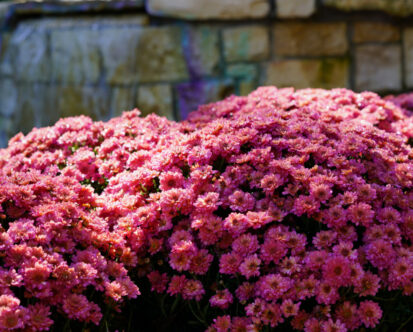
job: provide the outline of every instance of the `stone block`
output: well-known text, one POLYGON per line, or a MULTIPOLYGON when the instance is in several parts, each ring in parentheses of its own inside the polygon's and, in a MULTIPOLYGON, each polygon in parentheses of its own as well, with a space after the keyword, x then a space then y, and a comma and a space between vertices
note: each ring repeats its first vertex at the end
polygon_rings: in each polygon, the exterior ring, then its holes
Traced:
POLYGON ((18 91, 17 87, 15 83, 12 79, 0 79, 0 116, 5 117, 10 117, 16 113, 18 100, 18 91))
POLYGON ((408 88, 413 88, 413 28, 409 28, 404 31, 404 43, 403 48, 404 46, 405 75, 405 82, 408 88))
POLYGON ((103 30, 99 39, 99 45, 101 52, 104 73, 105 73, 107 82, 111 84, 130 84, 138 81, 136 66, 136 59, 138 51, 138 43, 143 28, 137 27, 127 29, 118 27, 118 28, 105 29, 103 30))
POLYGON ((338 9, 346 11, 361 10, 381 10, 396 16, 408 16, 413 14, 413 0, 322 0, 324 5, 330 6, 338 9))
POLYGON ((94 86, 58 86, 55 93, 56 99, 56 110, 60 115, 61 117, 65 117, 81 115, 86 115, 95 120, 106 120, 110 117, 108 103, 109 105, 109 93, 108 89, 94 86))
POLYGON ((47 84, 35 83, 17 85, 18 96, 16 110, 12 117, 14 121, 13 134, 21 131, 25 134, 29 132, 35 127, 40 127, 54 123, 58 118, 58 114, 53 107, 52 95, 50 92, 50 88, 47 84), (45 119, 47 114, 51 115, 53 119, 45 119))
POLYGON ((10 128, 14 127, 13 126, 12 120, 9 118, 4 118, 0 116, 0 149, 3 148, 7 147, 9 138, 16 134, 15 132, 10 132, 10 128))
POLYGON ((141 83, 148 82, 171 81, 176 81, 183 80, 188 78, 188 72, 185 58, 183 53, 182 40, 182 29, 174 26, 166 26, 164 27, 150 27, 143 29, 138 41, 137 49, 135 53, 136 57, 136 64, 137 74, 141 83))
POLYGON ((256 81, 247 80, 243 80, 239 82, 239 95, 244 96, 246 96, 257 88, 257 84, 256 81))
POLYGON ((232 78, 253 80, 257 78, 258 74, 258 69, 257 65, 253 64, 250 64, 240 63, 238 64, 234 64, 227 66, 226 70, 226 74, 232 78))
POLYGON ((264 85, 274 85, 278 87, 294 87, 298 89, 303 88, 328 88, 348 87, 349 83, 349 64, 347 59, 334 59, 329 59, 283 60, 273 62, 266 65, 265 70, 265 74, 264 85))
POLYGON ((255 90, 258 84, 258 65, 254 64, 246 64, 240 63, 238 64, 234 64, 227 66, 226 75, 238 80, 238 93, 243 96, 248 94, 254 90, 255 90))
POLYGON ((277 17, 282 18, 302 18, 311 16, 316 10, 316 0, 275 0, 276 6, 277 17))
POLYGON ((135 88, 131 87, 112 87, 111 104, 111 108, 112 112, 111 112, 114 116, 118 116, 122 115, 123 111, 128 111, 133 109, 137 107, 136 100, 136 95, 135 88))
POLYGON ((354 26, 354 31, 353 38, 354 42, 358 43, 375 42, 395 42, 400 40, 400 29, 396 26, 388 23, 378 22, 357 22, 354 26))
POLYGON ((12 76, 21 82, 50 82, 50 59, 48 53, 48 39, 46 31, 43 29, 37 29, 25 23, 21 23, 12 34, 3 58, 2 68, 1 72, 12 76))
POLYGON ((218 73, 220 57, 219 44, 218 29, 210 26, 202 26, 193 26, 185 28, 185 37, 183 45, 184 54, 187 62, 189 73, 191 77, 205 76, 214 75, 218 73))
POLYGON ((131 28, 119 28, 105 29, 100 38, 101 52, 103 59, 103 65, 108 83, 113 84, 129 84, 139 82, 152 82, 182 80, 188 78, 188 72, 182 46, 182 30, 177 27, 149 27, 145 28, 137 27, 131 28))
POLYGON ((269 57, 269 30, 263 26, 246 25, 248 26, 241 26, 232 28, 228 28, 223 31, 224 51, 225 58, 227 62, 246 61, 255 61, 264 60, 269 57))
POLYGON ((51 17, 45 16, 40 20, 37 18, 24 20, 26 23, 36 28, 46 29, 52 31, 58 29, 60 30, 90 28, 95 29, 99 29, 109 27, 145 26, 149 24, 149 16, 144 14, 134 13, 136 14, 122 14, 121 13, 114 15, 110 15, 88 16, 84 15, 76 16, 59 16, 51 17))
POLYGON ((138 109, 142 112, 142 116, 145 116, 149 114, 155 113, 161 116, 164 116, 171 120, 175 119, 174 118, 173 111, 173 99, 171 86, 164 84, 141 86, 138 88, 137 101, 138 109))
POLYGON ((389 91, 400 90, 402 87, 401 49, 399 45, 364 45, 356 47, 356 75, 355 86, 358 91, 366 90, 377 91, 389 91))
POLYGON ((270 11, 270 4, 268 0, 182 0, 147 0, 146 2, 147 10, 150 14, 158 16, 163 16, 187 19, 196 19, 200 20, 213 19, 236 19, 257 18, 261 18, 269 15, 270 11))
POLYGON ((346 53, 348 48, 346 23, 300 23, 294 22, 292 23, 279 23, 274 26, 274 40, 275 54, 281 56, 312 56, 335 55, 342 55, 346 53))
POLYGON ((212 102, 221 100, 235 92, 235 84, 233 80, 228 79, 220 81, 219 80, 209 81, 204 81, 200 80, 187 83, 184 83, 177 85, 176 90, 178 103, 179 115, 180 119, 185 119, 189 113, 197 109, 198 106, 212 102))
POLYGON ((54 81, 60 83, 71 83, 75 84, 96 83, 99 79, 100 71, 99 37, 102 33, 100 31, 88 29, 84 29, 76 30, 73 29, 69 30, 51 30, 51 48, 52 70, 52 76, 54 81))

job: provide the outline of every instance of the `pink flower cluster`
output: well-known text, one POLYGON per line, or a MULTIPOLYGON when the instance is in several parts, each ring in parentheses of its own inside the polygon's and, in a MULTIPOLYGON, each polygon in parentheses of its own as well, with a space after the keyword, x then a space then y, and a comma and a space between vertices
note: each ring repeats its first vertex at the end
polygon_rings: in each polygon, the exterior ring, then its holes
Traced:
POLYGON ((185 300, 205 301, 222 314, 214 318, 208 331, 254 331, 288 322, 294 329, 308 331, 352 331, 362 326, 370 328, 380 323, 383 313, 374 296, 381 290, 401 290, 406 297, 413 294, 413 149, 409 144, 413 126, 408 110, 368 92, 359 94, 346 90, 298 90, 269 87, 259 89, 246 97, 231 97, 221 102, 200 107, 187 121, 175 123, 154 115, 141 119, 136 109, 106 123, 92 121, 86 117, 62 119, 52 127, 33 130, 28 136, 16 135, 0 155, 0 331, 24 328, 34 331, 47 330, 52 324, 51 309, 71 319, 99 324, 103 303, 96 303, 91 288, 100 293, 107 305, 120 308, 125 299, 138 297, 141 277, 149 279, 152 291, 181 297, 185 300), (237 315, 230 315, 231 309, 239 308, 237 315))

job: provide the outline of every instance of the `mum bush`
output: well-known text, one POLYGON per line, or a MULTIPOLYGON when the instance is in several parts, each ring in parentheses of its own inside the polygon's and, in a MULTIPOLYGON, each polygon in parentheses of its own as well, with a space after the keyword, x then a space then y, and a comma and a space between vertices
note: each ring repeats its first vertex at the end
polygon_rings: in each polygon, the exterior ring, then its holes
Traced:
POLYGON ((95 122, 84 116, 59 120, 53 127, 35 129, 26 136, 19 134, 10 140, 8 149, 0 150, 0 331, 17 329, 28 331, 89 329, 96 325, 105 329, 138 331, 152 328, 148 319, 151 315, 164 316, 167 331, 172 331, 175 318, 184 312, 189 331, 260 331, 273 328, 312 331, 350 331, 362 328, 407 328, 413 319, 413 168, 411 96, 382 98, 370 92, 358 94, 348 90, 297 90, 268 87, 259 89, 246 97, 231 97, 221 102, 203 106, 186 121, 177 123, 152 115, 142 119, 136 109, 106 123, 95 122))

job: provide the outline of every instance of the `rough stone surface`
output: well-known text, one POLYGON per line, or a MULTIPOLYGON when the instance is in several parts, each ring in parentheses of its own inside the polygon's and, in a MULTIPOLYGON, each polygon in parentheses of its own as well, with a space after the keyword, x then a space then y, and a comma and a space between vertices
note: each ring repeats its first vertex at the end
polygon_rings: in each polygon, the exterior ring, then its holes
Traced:
POLYGON ((15 135, 15 132, 10 132, 10 128, 13 128, 14 126, 13 122, 11 118, 4 118, 0 116, 0 148, 3 148, 7 146, 8 138, 15 135))
POLYGON ((258 61, 267 59, 269 55, 269 32, 267 28, 262 26, 241 26, 243 27, 228 28, 223 31, 224 49, 225 58, 228 62, 243 61, 258 61))
POLYGON ((105 120, 109 118, 109 106, 108 100, 109 92, 106 88, 102 88, 89 86, 60 86, 56 88, 56 110, 60 115, 62 117, 74 116, 83 114, 89 116, 94 119, 101 119, 105 120))
POLYGON ((407 87, 412 88, 413 88, 413 28, 409 28, 404 31, 404 43, 403 48, 404 46, 405 62, 405 78, 407 87))
POLYGON ((308 17, 315 13, 316 9, 316 0, 274 0, 276 5, 276 9, 277 17, 282 18, 299 18, 308 17))
POLYGON ((149 25, 149 16, 144 14, 123 14, 98 16, 79 15, 81 16, 65 16, 62 20, 62 17, 44 17, 40 20, 37 18, 29 19, 25 20, 25 23, 33 27, 51 30, 60 29, 77 29, 88 28, 95 29, 119 27, 145 26, 149 25))
POLYGON ((144 86, 138 87, 137 104, 139 109, 142 113, 142 116, 145 116, 149 114, 154 113, 164 116, 172 120, 174 119, 173 110, 173 99, 171 86, 164 84, 157 84, 159 85, 144 86))
POLYGON ((3 57, 2 69, 1 72, 6 75, 10 75, 23 82, 45 82, 50 80, 50 61, 47 50, 48 46, 48 38, 45 30, 32 27, 29 24, 21 23, 13 33, 8 43, 8 46, 3 57))
POLYGON ((242 63, 238 64, 233 64, 228 66, 226 72, 228 76, 239 79, 248 79, 252 80, 256 78, 258 74, 258 70, 257 65, 253 64, 247 64, 242 63))
POLYGON ((111 108, 113 116, 119 116, 125 111, 131 110, 138 106, 137 105, 135 100, 136 98, 136 93, 134 88, 130 87, 115 87, 112 89, 111 102, 111 108))
POLYGON ((271 8, 268 0, 183 0, 147 0, 146 4, 148 12, 154 15, 174 17, 188 19, 234 19, 257 18, 268 16, 271 8))
POLYGON ((25 83, 18 86, 18 104, 15 115, 13 113, 14 124, 13 128, 18 129, 14 132, 21 131, 26 134, 32 130, 33 126, 38 127, 50 124, 58 119, 58 115, 55 109, 53 113, 55 117, 50 121, 46 121, 49 119, 42 119, 52 107, 52 103, 53 103, 47 90, 49 88, 44 84, 29 84, 25 83))
POLYGON ((304 56, 339 55, 345 54, 348 49, 348 45, 346 33, 346 23, 280 23, 275 25, 274 30, 274 40, 275 54, 285 56, 304 56))
POLYGON ((401 48, 397 45, 363 45, 356 48, 356 90, 389 91, 401 90, 402 86, 401 65, 401 48))
POLYGON ((79 30, 57 30, 51 31, 51 46, 52 72, 53 80, 60 83, 72 83, 76 84, 89 83, 95 83, 99 80, 100 70, 99 64, 100 62, 99 45, 98 43, 101 32, 96 30, 90 30, 83 29, 79 30))
POLYGON ((155 27, 141 28, 137 27, 128 29, 116 28, 105 30, 105 33, 101 35, 100 43, 104 69, 106 73, 107 81, 112 84, 129 84, 139 82, 143 83, 150 82, 182 80, 188 78, 188 71, 182 47, 182 32, 181 28, 167 26, 169 27, 155 27))
POLYGON ((279 87, 311 88, 325 88, 348 87, 349 82, 349 65, 347 59, 326 59, 322 60, 282 60, 273 62, 268 64, 265 69, 265 76, 264 85, 275 85, 279 87))
POLYGON ((186 59, 190 76, 192 77, 217 74, 219 67, 220 55, 218 29, 210 26, 201 26, 203 25, 185 29, 184 50, 185 59, 186 59))
POLYGON ((188 78, 188 71, 182 47, 182 29, 172 26, 164 27, 149 27, 143 30, 139 37, 137 48, 134 53, 137 73, 140 82, 174 81, 181 80, 188 78))
POLYGON ((322 0, 324 5, 331 6, 341 10, 349 11, 358 10, 381 10, 389 13, 393 15, 402 16, 408 16, 413 14, 413 0, 322 0))
POLYGON ((180 112, 179 116, 182 120, 186 118, 190 112, 196 110, 200 104, 201 105, 220 100, 234 93, 235 91, 235 86, 234 81, 227 79, 228 80, 216 81, 196 81, 177 85, 178 108, 180 112))
POLYGON ((375 42, 395 42, 400 40, 400 28, 394 25, 386 23, 378 22, 357 22, 354 26, 354 32, 353 39, 356 43, 375 42))
POLYGON ((253 64, 232 64, 227 67, 227 75, 234 78, 238 80, 238 89, 237 93, 241 95, 246 95, 255 90, 258 84, 258 73, 259 71, 257 65, 253 64))
POLYGON ((16 111, 18 98, 18 91, 17 87, 15 83, 12 79, 0 79, 0 116, 5 117, 9 117, 13 115, 16 111))
POLYGON ((99 41, 104 71, 106 75, 107 82, 113 84, 130 84, 138 81, 136 69, 136 57, 138 49, 138 44, 141 31, 141 27, 133 27, 135 28, 128 29, 126 34, 124 29, 120 28, 105 29, 104 34, 101 34, 99 41))

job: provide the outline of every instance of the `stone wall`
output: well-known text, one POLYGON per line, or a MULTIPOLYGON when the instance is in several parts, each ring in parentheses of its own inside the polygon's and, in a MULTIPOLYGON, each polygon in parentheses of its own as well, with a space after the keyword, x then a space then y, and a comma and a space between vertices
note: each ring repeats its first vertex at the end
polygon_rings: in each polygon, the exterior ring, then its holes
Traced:
POLYGON ((297 88, 314 87, 328 88, 347 87, 358 91, 371 90, 381 93, 397 93, 413 88, 413 23, 409 15, 413 14, 413 0, 228 0, 141 0, 137 1, 102 1, 0 2, 0 146, 4 146, 8 138, 19 131, 27 132, 33 127, 53 124, 60 117, 82 114, 105 120, 118 115, 124 110, 139 107, 144 115, 155 112, 172 119, 182 119, 198 105, 217 100, 234 93, 244 95, 260 85, 292 86, 297 88))

